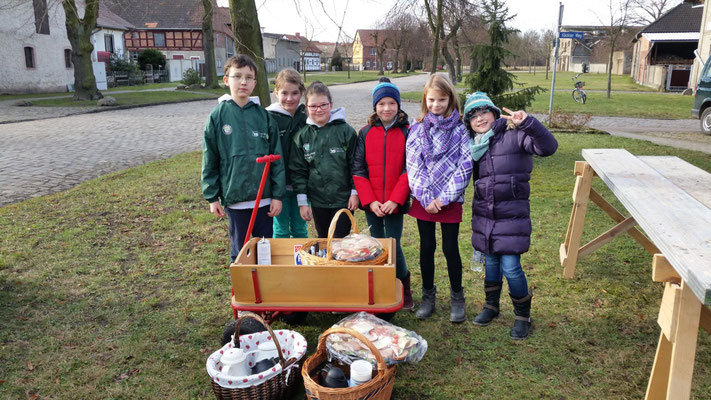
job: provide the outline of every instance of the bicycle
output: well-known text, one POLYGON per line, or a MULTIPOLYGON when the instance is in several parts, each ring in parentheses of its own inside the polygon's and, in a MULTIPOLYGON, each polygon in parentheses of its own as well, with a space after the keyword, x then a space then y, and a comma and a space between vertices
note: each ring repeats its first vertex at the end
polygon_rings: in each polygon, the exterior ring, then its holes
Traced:
POLYGON ((574 85, 575 88, 572 91, 572 97, 575 102, 581 102, 585 105, 587 98, 585 91, 581 88, 586 84, 582 81, 576 79, 585 72, 581 72, 576 75, 571 79, 575 82, 574 85))

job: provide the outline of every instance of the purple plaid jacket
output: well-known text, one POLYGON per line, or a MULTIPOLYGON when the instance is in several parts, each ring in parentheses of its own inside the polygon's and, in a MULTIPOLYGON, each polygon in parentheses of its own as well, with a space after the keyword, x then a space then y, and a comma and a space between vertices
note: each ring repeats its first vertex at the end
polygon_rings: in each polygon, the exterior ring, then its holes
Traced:
POLYGON ((473 166, 469 145, 468 133, 459 118, 459 113, 455 109, 450 116, 446 118, 429 113, 421 123, 414 124, 411 128, 406 147, 406 165, 411 192, 411 196, 415 198, 425 207, 438 197, 444 206, 454 202, 463 203, 465 190, 469 183, 473 166))

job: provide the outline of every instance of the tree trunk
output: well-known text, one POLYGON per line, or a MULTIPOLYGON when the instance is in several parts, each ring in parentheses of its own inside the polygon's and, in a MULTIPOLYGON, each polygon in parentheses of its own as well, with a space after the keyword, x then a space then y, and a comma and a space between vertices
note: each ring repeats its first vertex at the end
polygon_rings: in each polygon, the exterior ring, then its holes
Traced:
POLYGON ((546 57, 546 75, 545 79, 548 80, 548 77, 550 65, 550 51, 548 51, 548 57, 546 57))
POLYGON ((96 25, 99 7, 99 0, 86 0, 84 18, 80 19, 78 15, 77 8, 74 0, 63 0, 62 3, 66 16, 65 23, 67 34, 71 47, 71 56, 74 72, 74 91, 73 100, 96 100, 104 97, 97 88, 92 64, 91 55, 94 47, 91 42, 91 34, 96 25))
POLYGON ((213 7, 212 0, 202 0, 204 10, 204 14, 202 23, 203 37, 203 47, 205 55, 205 62, 206 72, 205 87, 214 89, 219 88, 219 83, 216 70, 213 23, 213 7))
POLYGON ((397 73, 399 72, 398 63, 399 63, 400 47, 397 47, 396 50, 394 59, 394 63, 395 63, 393 67, 392 73, 397 73))
POLYGON ((431 69, 430 73, 436 73, 437 71, 440 32, 442 31, 443 20, 442 12, 443 4, 443 0, 437 0, 437 5, 436 14, 433 19, 432 11, 430 4, 430 0, 425 0, 426 9, 428 20, 433 36, 432 56, 431 69))
POLYGON ((454 60, 448 48, 448 41, 445 39, 443 42, 441 51, 447 65, 448 69, 449 76, 453 83, 456 83, 456 69, 454 64, 454 60))
POLYGON ((607 99, 610 99, 611 95, 611 82, 612 66, 615 43, 616 37, 612 37, 611 39, 610 46, 610 51, 608 67, 607 87, 607 91, 606 95, 607 99))
POLYGON ((383 48, 382 50, 378 51, 376 51, 379 65, 379 70, 378 75, 384 75, 384 68, 383 61, 385 49, 383 48))
POLYGON ((453 44, 455 53, 456 61, 456 79, 455 83, 460 82, 462 79, 462 60, 459 42, 456 35, 455 35, 453 39, 453 44))
POLYGON ((250 56, 255 62, 257 66, 257 83, 252 95, 258 96, 262 105, 269 105, 271 102, 263 54, 263 46, 259 21, 257 12, 254 0, 229 0, 230 13, 233 32, 235 37, 236 53, 250 56))

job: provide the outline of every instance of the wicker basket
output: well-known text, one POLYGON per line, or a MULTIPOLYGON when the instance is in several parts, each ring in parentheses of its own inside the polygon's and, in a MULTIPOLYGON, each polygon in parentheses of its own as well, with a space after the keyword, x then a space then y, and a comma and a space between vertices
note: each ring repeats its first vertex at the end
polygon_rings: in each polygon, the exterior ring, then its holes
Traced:
MULTIPOLYGON (((316 352, 305 361, 301 372, 303 377, 306 395, 309 400, 329 400, 333 399, 346 400, 366 399, 373 400, 388 400, 391 396, 394 384, 397 366, 393 365, 388 367, 379 351, 367 338, 355 330, 338 327, 333 327, 324 332, 319 340, 316 352), (317 381, 318 367, 328 359, 326 347, 326 338, 333 333, 343 333, 351 335, 359 340, 367 346, 376 358, 377 364, 377 372, 370 381, 357 386, 345 388, 330 388, 319 385, 317 381)), ((349 369, 343 366, 344 373, 349 374, 349 369)))
MULTIPOLYGON (((293 356, 297 353, 293 347, 288 351, 280 345, 284 331, 278 331, 279 335, 276 335, 269 325, 260 317, 256 314, 247 312, 238 321, 235 328, 234 340, 224 347, 231 347, 240 348, 240 342, 244 341, 247 335, 238 338, 239 327, 243 321, 250 318, 255 319, 265 326, 274 343, 279 355, 281 371, 265 381, 248 387, 238 388, 230 388, 221 386, 211 375, 211 387, 217 399, 232 400, 265 399, 288 399, 292 397, 299 373, 299 362, 303 354, 285 360, 284 354, 293 356)), ((305 341, 304 343, 302 351, 305 351, 305 341)), ((246 348, 251 347, 247 344, 246 348)), ((297 335, 302 339, 301 335, 297 335)))
POLYGON ((348 209, 344 208, 336 212, 330 224, 328 232, 328 237, 325 239, 322 238, 308 241, 302 246, 299 252, 302 264, 307 265, 357 265, 361 264, 378 265, 382 265, 386 263, 388 258, 387 248, 383 248, 381 253, 376 258, 356 262, 350 261, 337 260, 333 258, 332 249, 332 243, 333 237, 340 215, 344 212, 349 217, 351 224, 351 228, 354 233, 359 233, 357 222, 351 212, 348 209), (308 250, 317 244, 321 249, 325 247, 327 250, 327 254, 325 258, 310 254, 308 250))

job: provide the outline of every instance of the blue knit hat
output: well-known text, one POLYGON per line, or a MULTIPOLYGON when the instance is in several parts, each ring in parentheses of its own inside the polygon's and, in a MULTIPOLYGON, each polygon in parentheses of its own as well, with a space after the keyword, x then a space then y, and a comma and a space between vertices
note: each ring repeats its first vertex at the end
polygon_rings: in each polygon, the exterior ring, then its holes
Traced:
POLYGON ((467 99, 464 106, 464 117, 465 121, 470 120, 472 116, 476 111, 485 109, 491 111, 495 115, 495 119, 499 118, 501 114, 501 110, 493 104, 493 103, 486 93, 482 92, 476 92, 467 96, 467 99))
POLYGON ((394 84, 387 82, 382 82, 375 87, 372 92, 373 100, 373 108, 383 97, 390 97, 394 99, 397 103, 399 109, 401 105, 400 96, 400 92, 398 88, 394 84))

